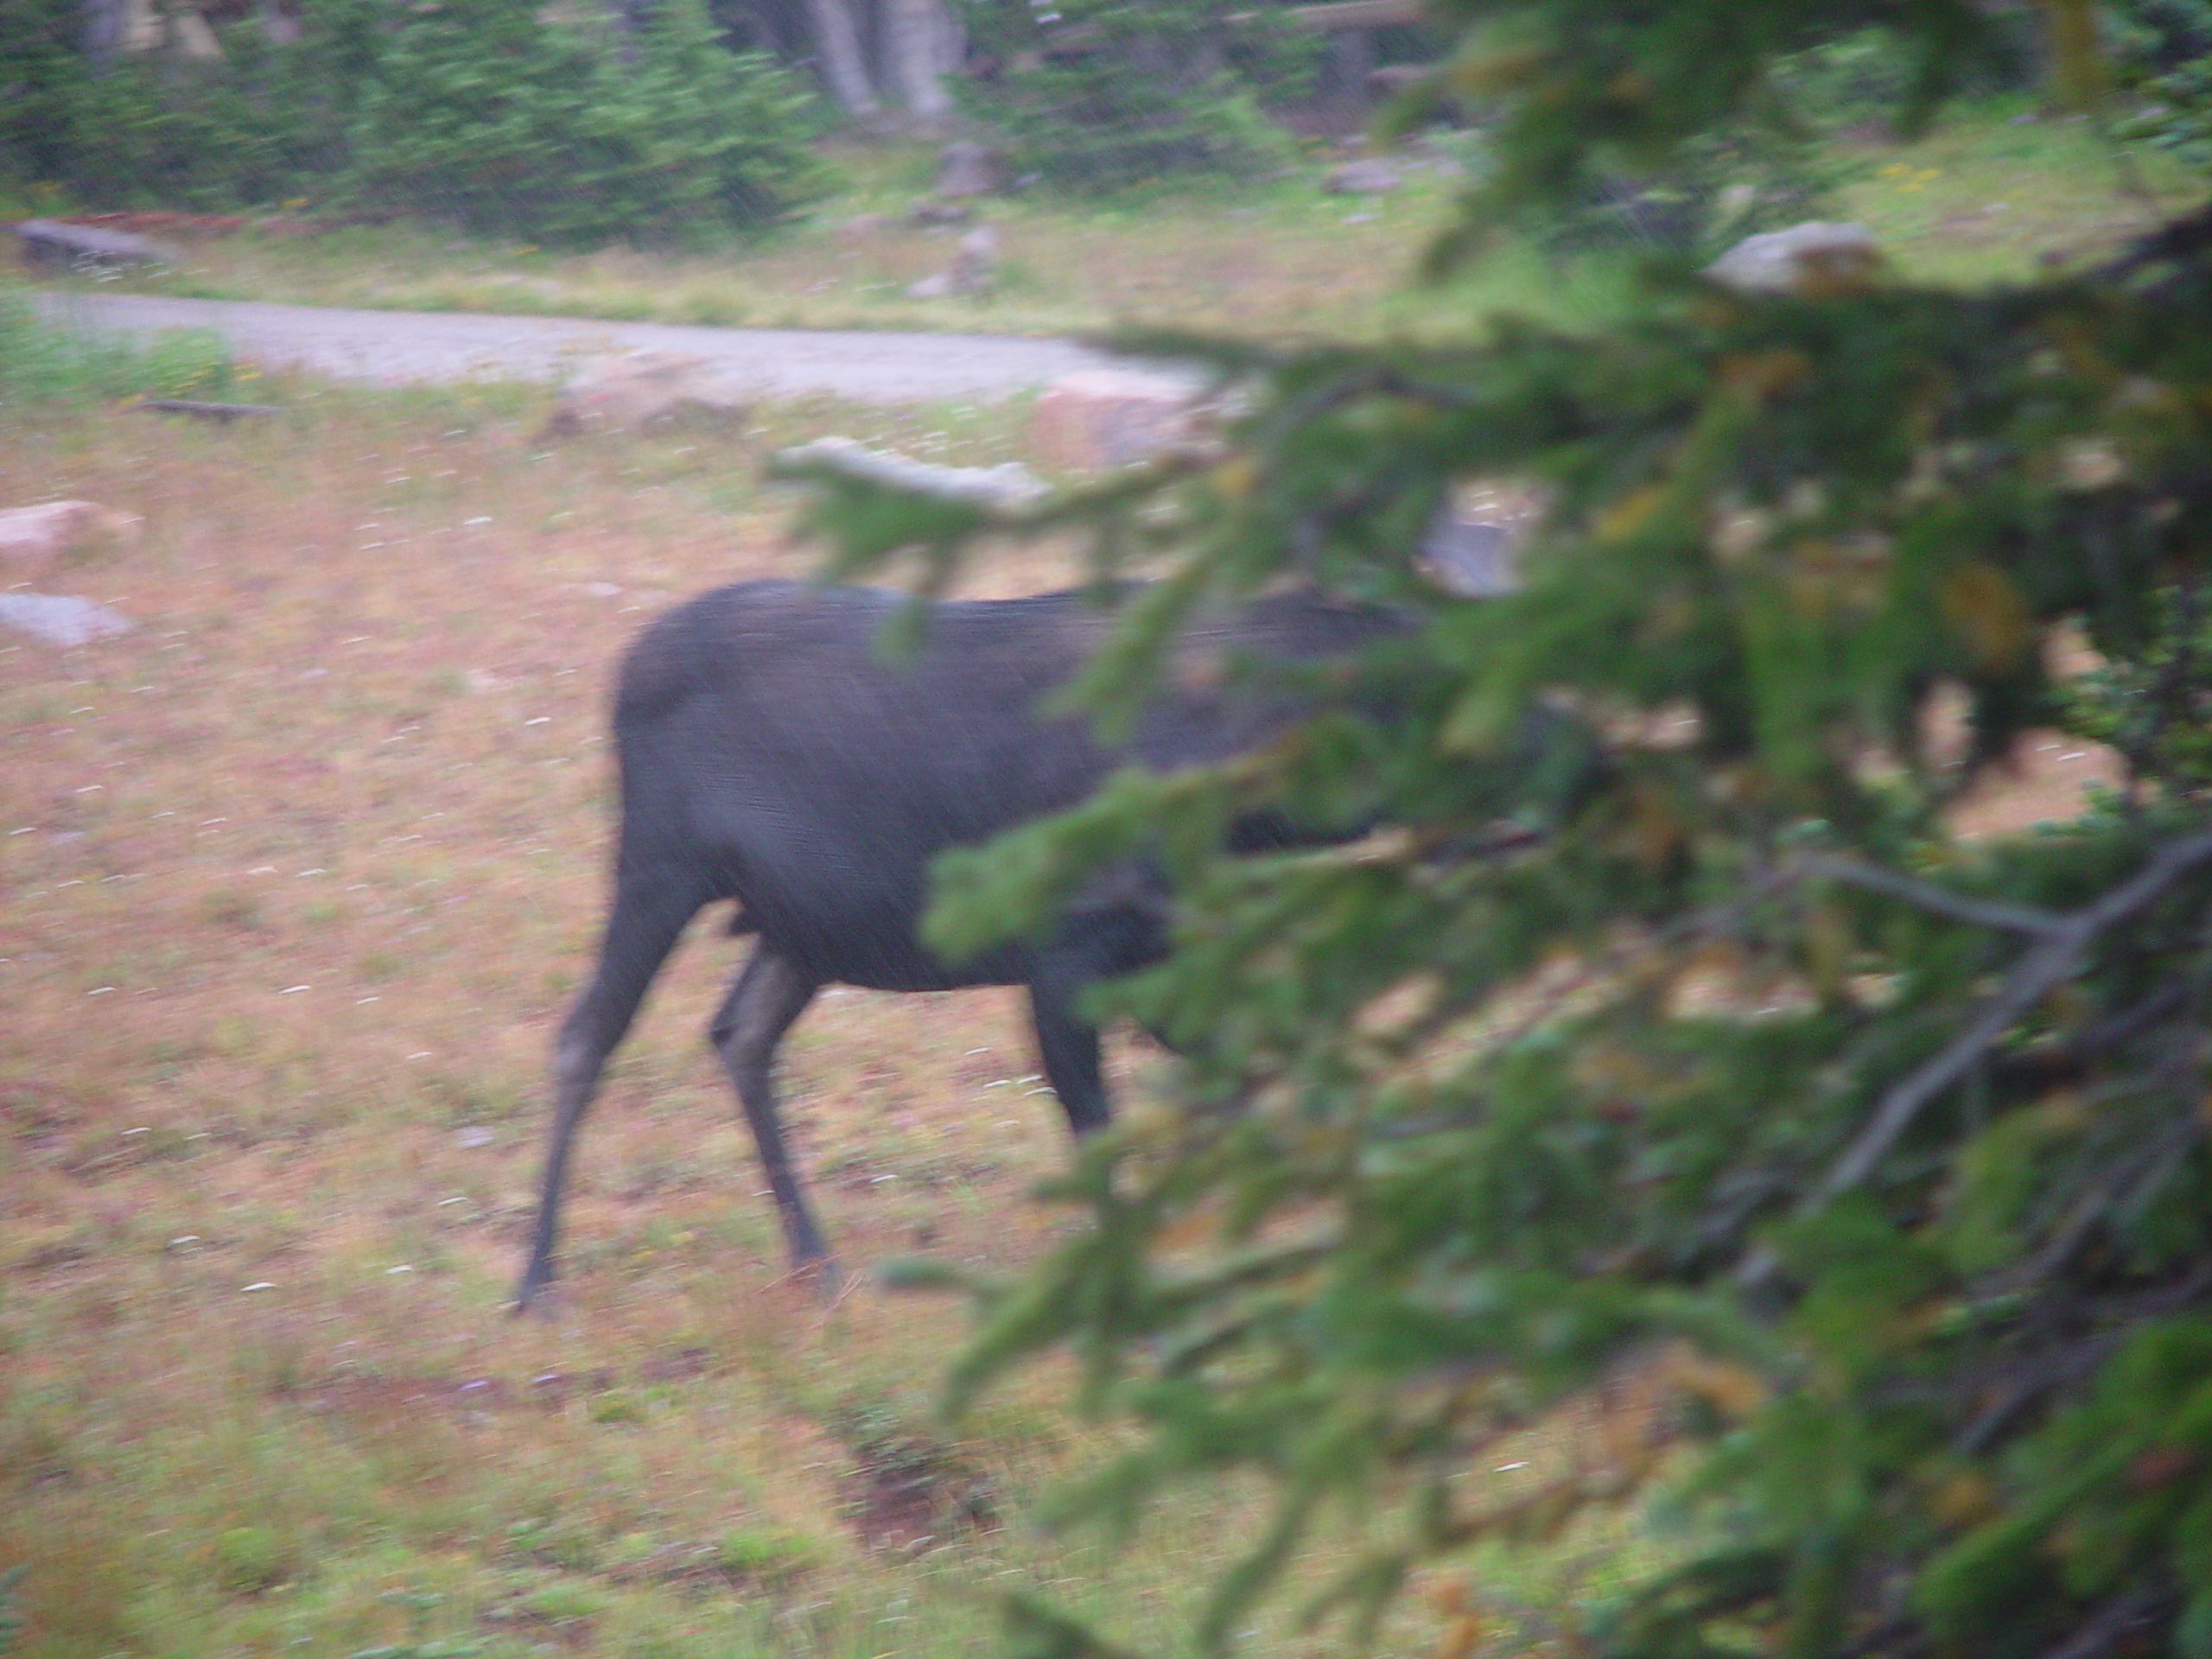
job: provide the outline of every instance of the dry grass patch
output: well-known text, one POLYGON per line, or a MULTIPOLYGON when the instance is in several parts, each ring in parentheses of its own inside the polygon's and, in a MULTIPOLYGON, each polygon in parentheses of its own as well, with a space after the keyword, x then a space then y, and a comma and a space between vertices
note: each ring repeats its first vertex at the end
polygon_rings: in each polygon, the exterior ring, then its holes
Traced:
MULTIPOLYGON (((750 431, 531 446, 543 399, 518 392, 346 397, 289 386, 290 416, 222 430, 112 415, 0 414, 0 503, 82 496, 143 515, 143 538, 75 563, 48 585, 115 604, 140 625, 130 636, 74 652, 0 642, 0 1566, 25 1563, 29 1655, 350 1653, 377 1643, 481 1643, 486 1653, 972 1652, 989 1637, 989 1586, 1041 1583, 1135 1639, 1163 1642, 1249 1506, 1212 1493, 1168 1508, 1138 1553, 1119 1562, 1027 1526, 1039 1488, 1111 1443, 1062 1419, 1049 1370, 1012 1388, 954 1441, 925 1411, 958 1312, 860 1290, 830 1310, 784 1280, 772 1210, 702 1028, 742 947, 702 925, 615 1065, 584 1139, 556 1319, 516 1322, 502 1313, 531 1206, 545 1047, 594 939, 612 806, 603 710, 610 664, 639 625, 678 596, 728 579, 810 569, 784 531, 789 499, 757 481, 763 449, 836 429, 961 461, 1007 459, 1020 411, 782 410, 750 431)), ((834 1237, 854 1264, 919 1245, 1012 1270, 1064 1224, 1025 1195, 1065 1152, 1011 993, 825 996, 788 1045, 791 1116, 834 1237)), ((1033 591, 1063 573, 1031 553, 979 570, 979 590, 1033 591)))

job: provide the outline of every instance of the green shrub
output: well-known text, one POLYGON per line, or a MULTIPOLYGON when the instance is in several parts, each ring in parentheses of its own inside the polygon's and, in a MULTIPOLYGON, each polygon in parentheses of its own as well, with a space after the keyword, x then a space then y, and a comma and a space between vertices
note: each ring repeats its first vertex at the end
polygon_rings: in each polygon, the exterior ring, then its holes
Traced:
POLYGON ((1261 90, 1287 91, 1311 67, 1313 47, 1244 16, 1232 24, 1224 6, 1189 2, 1140 5, 1113 0, 1069 0, 1059 13, 1040 14, 1026 3, 990 7, 977 18, 978 36, 1006 63, 1034 60, 1034 65, 966 88, 961 95, 970 111, 1004 135, 1014 168, 1058 188, 1081 193, 1108 192, 1176 175, 1249 180, 1281 169, 1296 158, 1293 140, 1259 110, 1261 90), (1046 35, 1039 16, 1052 17, 1056 34, 1046 35))
POLYGON ((2134 36, 2146 73, 2138 88, 2147 101, 2144 109, 2117 125, 2119 135, 2168 151, 2183 161, 2200 167, 2212 162, 2212 54, 2188 55, 2161 67, 2157 40, 2134 36))
POLYGON ((475 230, 552 242, 688 241, 769 219, 823 188, 823 170, 810 147, 810 99, 800 83, 760 56, 730 53, 719 44, 698 0, 662 0, 634 42, 610 20, 588 24, 544 20, 527 0, 392 9, 375 0, 322 0, 304 9, 301 39, 279 45, 251 21, 225 30, 221 61, 199 63, 158 53, 125 58, 98 75, 75 48, 75 9, 62 0, 0 0, 0 181, 59 188, 93 206, 233 209, 296 201, 434 216, 475 230))
POLYGON ((697 0, 664 0, 628 57, 610 36, 612 27, 542 22, 532 0, 477 0, 477 3, 416 11, 391 41, 353 133, 353 194, 365 200, 451 219, 473 231, 575 244, 626 236, 645 242, 683 242, 722 227, 762 222, 817 191, 820 166, 805 143, 808 98, 793 79, 760 56, 732 54, 715 43, 697 0))
POLYGON ((219 211, 326 195, 346 162, 346 132, 358 93, 372 75, 384 33, 377 0, 322 0, 304 10, 299 41, 273 44, 257 23, 241 23, 222 30, 223 60, 200 63, 160 53, 128 55, 99 73, 78 50, 78 9, 64 0, 0 0, 0 177, 60 187, 86 202, 109 207, 160 207, 219 211))
POLYGON ((0 0, 0 179, 22 182, 59 181, 67 174, 72 137, 86 76, 77 41, 82 26, 73 0, 0 0))
POLYGON ((1777 60, 1772 71, 1773 81, 1802 118, 1830 128, 1867 120, 1885 121, 1906 101, 1916 67, 1910 47, 1893 29, 1874 26, 1849 31, 1777 60))

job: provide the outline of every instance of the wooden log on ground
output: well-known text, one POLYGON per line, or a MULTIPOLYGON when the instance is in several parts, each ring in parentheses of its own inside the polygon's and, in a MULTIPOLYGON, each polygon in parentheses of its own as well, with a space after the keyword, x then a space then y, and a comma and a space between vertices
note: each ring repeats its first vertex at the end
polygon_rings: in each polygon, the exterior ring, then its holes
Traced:
POLYGON ((48 219, 25 219, 16 226, 16 235, 26 257, 35 263, 79 268, 112 268, 127 264, 173 264, 180 262, 182 255, 171 245, 131 232, 48 219))
POLYGON ((175 398, 142 398, 125 406, 127 410, 181 414, 226 423, 245 417, 275 416, 284 412, 281 406, 217 402, 175 398))

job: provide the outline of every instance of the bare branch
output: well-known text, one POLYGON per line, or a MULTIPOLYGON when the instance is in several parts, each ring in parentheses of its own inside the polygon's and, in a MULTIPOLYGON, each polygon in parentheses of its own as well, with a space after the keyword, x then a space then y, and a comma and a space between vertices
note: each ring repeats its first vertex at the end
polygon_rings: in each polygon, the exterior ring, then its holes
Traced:
MULTIPOLYGON (((2063 919, 2062 925, 2022 958, 1980 1014, 1943 1049, 1890 1089, 1879 1100, 1867 1125, 1801 1203, 1801 1214, 1816 1210, 1866 1179, 1928 1104, 1961 1078, 2015 1020, 2077 969, 2081 956, 2099 935, 2144 908, 2192 869, 2212 858, 2212 831, 2202 831, 2162 846, 2137 874, 2063 919)), ((1758 1286, 1770 1278, 1778 1263, 1771 1251, 1759 1247, 1746 1256, 1736 1276, 1745 1286, 1758 1286)))
POLYGON ((1890 1090, 1880 1101, 1866 1127, 1808 1196, 1808 1208, 1825 1204, 1864 1180, 1929 1103, 1959 1079, 2012 1021, 2076 970, 2081 955, 2103 932, 2145 907, 2189 872, 2212 857, 2212 831, 2201 831, 2162 847, 2136 875, 2066 918, 2062 927, 2024 957, 1980 1014, 1944 1049, 1890 1090))
POLYGON ((2067 926, 2067 919, 2055 913, 2030 906, 1973 898, 1920 879, 1840 855, 1806 853, 1797 860, 1807 873, 1896 898, 1916 908, 1965 922, 2040 937, 2055 937, 2067 926))
POLYGON ((1980 1454, 2028 1407, 2052 1391, 2074 1385, 2103 1363, 2139 1320, 2157 1318, 2193 1304, 2212 1288, 2212 1268, 2201 1268, 2184 1280, 2121 1301, 2108 1313, 2105 1328, 2069 1346, 2047 1351, 2029 1360, 1953 1439, 1948 1449, 1952 1455, 1971 1457, 1980 1454))
POLYGON ((2034 1255, 2002 1276, 1991 1294, 2004 1294, 2021 1291, 2063 1268, 2099 1224, 2205 1132, 2203 1121, 2193 1105, 2179 1113, 2145 1144, 2132 1148, 2088 1183, 2066 1217, 2034 1255))
POLYGON ((2106 1601, 2066 1640, 2045 1651, 2042 1659, 2094 1659, 2094 1656, 2109 1651, 2130 1635, 2133 1627, 2152 1616, 2168 1594, 2139 1583, 2106 1601))

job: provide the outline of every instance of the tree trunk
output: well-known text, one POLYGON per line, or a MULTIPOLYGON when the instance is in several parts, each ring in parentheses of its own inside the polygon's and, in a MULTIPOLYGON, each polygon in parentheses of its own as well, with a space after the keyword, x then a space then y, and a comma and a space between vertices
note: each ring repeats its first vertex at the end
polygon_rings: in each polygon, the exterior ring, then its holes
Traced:
POLYGON ((950 27, 943 0, 886 0, 886 43, 891 79, 906 109, 919 124, 934 124, 950 111, 950 99, 943 82, 950 27))
POLYGON ((130 0, 82 0, 83 33, 83 51, 97 71, 106 69, 121 48, 130 8, 130 0))
POLYGON ((874 117, 880 109, 866 71, 852 0, 806 0, 807 11, 824 78, 833 95, 849 115, 858 118, 874 117))

